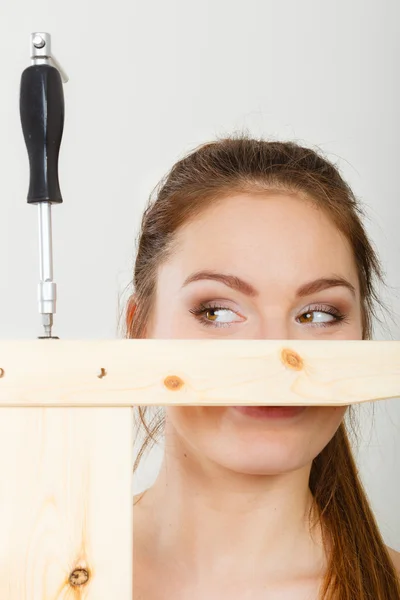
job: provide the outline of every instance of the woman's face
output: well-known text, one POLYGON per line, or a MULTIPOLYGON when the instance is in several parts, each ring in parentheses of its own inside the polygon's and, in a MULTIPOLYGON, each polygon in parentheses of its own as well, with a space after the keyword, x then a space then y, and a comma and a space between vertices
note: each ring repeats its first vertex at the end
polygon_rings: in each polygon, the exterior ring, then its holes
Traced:
MULTIPOLYGON (((309 203, 289 195, 258 196, 237 195, 220 201, 179 232, 177 252, 160 268, 155 309, 145 336, 152 338, 273 339, 362 340, 362 330, 359 287, 355 262, 348 242, 324 214, 309 203), (313 292, 310 285, 319 279, 340 279, 347 281, 349 285, 319 285, 313 292), (244 281, 238 289, 221 280, 222 275, 244 281), (213 272, 214 279, 200 276, 198 272, 213 272), (195 280, 185 284, 188 277, 195 280)), ((182 452, 241 473, 274 474, 294 470, 311 463, 332 438, 344 416, 347 407, 306 407, 300 415, 292 418, 259 418, 243 414, 234 407, 168 407, 166 413, 167 436, 173 435, 182 452)))

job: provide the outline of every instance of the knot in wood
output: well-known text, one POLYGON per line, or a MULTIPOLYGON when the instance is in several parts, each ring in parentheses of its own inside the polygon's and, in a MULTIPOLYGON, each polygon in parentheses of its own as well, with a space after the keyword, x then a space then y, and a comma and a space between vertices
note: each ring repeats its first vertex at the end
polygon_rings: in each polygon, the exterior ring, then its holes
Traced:
POLYGON ((281 354, 281 358, 284 365, 292 369, 297 371, 302 370, 303 366, 303 360, 295 351, 288 349, 283 349, 281 354))
POLYGON ((87 583, 89 579, 89 572, 87 569, 83 568, 77 568, 70 574, 69 578, 69 582, 73 587, 81 586, 87 583))
POLYGON ((180 389, 184 386, 184 382, 183 381, 180 377, 173 375, 171 376, 167 376, 164 380, 164 384, 169 390, 176 391, 180 389))

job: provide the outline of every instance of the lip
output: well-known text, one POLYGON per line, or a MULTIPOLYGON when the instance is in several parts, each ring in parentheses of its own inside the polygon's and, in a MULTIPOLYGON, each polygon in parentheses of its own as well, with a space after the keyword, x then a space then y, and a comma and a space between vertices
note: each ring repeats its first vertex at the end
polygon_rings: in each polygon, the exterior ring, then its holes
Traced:
POLYGON ((262 420, 279 419, 284 420, 291 419, 300 415, 304 412, 307 407, 305 406, 233 406, 232 408, 236 411, 247 417, 262 420))

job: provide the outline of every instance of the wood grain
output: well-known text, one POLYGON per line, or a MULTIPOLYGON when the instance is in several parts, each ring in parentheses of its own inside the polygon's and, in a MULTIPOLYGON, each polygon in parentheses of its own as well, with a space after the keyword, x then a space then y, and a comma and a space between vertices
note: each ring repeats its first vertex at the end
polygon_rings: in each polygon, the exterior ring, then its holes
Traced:
POLYGON ((4 370, 0 382, 0 406, 93 406, 178 405, 342 405, 400 397, 400 342, 396 341, 212 340, 190 340, 143 339, 137 340, 56 340, 0 341, 0 369, 4 370))
POLYGON ((131 408, 1 408, 0 413, 0 470, 0 599, 5 600, 132 600, 133 525, 132 490, 133 422, 131 408))
POLYGON ((102 341, 30 340, 0 342, 0 587, 0 600, 132 600, 133 534, 132 472, 133 458, 133 406, 138 405, 191 405, 270 404, 339 405, 400 397, 400 342, 236 340, 108 340, 102 341))

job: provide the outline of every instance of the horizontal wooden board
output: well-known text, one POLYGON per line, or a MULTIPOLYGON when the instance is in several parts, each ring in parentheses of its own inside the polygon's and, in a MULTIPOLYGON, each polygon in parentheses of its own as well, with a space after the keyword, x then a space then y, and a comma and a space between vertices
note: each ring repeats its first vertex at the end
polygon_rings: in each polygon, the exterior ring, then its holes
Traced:
POLYGON ((400 397, 400 341, 233 340, 150 339, 130 340, 38 340, 0 341, 0 406, 103 406, 172 405, 342 405, 400 397))

